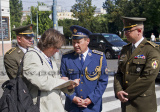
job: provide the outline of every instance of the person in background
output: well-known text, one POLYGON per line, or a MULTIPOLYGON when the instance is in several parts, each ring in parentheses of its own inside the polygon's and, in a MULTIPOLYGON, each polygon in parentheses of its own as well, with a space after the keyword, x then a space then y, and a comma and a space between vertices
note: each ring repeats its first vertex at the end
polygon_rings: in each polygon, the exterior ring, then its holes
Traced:
POLYGON ((152 32, 151 37, 151 41, 154 42, 156 41, 156 38, 154 34, 152 32))
POLYGON ((118 98, 121 102, 121 104, 122 112, 156 112, 157 110, 157 106, 155 90, 155 80, 158 74, 160 66, 159 67, 160 59, 160 50, 158 45, 154 43, 149 41, 145 38, 143 36, 144 27, 143 23, 146 19, 147 18, 129 17, 121 17, 123 18, 124 28, 124 33, 130 43, 122 48, 121 52, 118 66, 118 70, 114 77, 114 89, 116 98, 118 98))
POLYGON ((18 70, 18 68, 22 59, 22 58, 27 51, 28 48, 32 46, 32 43, 33 39, 32 39, 34 36, 32 28, 33 26, 34 25, 30 24, 26 26, 22 26, 14 29, 12 30, 16 32, 17 43, 16 47, 11 48, 4 56, 4 63, 7 74, 10 79, 11 79, 15 78, 18 70))
POLYGON ((69 28, 72 32, 72 44, 74 48, 74 50, 67 53, 62 56, 60 71, 61 71, 62 77, 67 77, 72 80, 76 79, 80 79, 80 84, 79 86, 75 88, 75 92, 71 95, 66 95, 65 109, 69 112, 83 112, 81 111, 88 112, 101 112, 102 108, 102 96, 105 90, 108 83, 107 64, 106 59, 104 53, 96 50, 91 50, 87 47, 90 41, 89 36, 91 33, 90 31, 82 27, 77 25, 74 25, 69 28))
POLYGON ((26 53, 24 57, 23 72, 24 79, 26 79, 26 82, 34 103, 36 103, 37 99, 38 90, 42 91, 41 92, 40 101, 40 112, 64 112, 64 110, 61 99, 60 95, 61 91, 70 95, 74 92, 74 89, 73 88, 79 85, 79 79, 75 79, 73 84, 67 87, 62 88, 58 89, 56 88, 57 86, 62 84, 68 80, 67 78, 61 78, 55 61, 52 56, 57 52, 58 52, 61 47, 64 43, 65 41, 65 37, 61 33, 54 29, 50 28, 51 29, 46 30, 39 40, 37 47, 36 46, 33 48, 29 48, 27 53, 26 53), (42 58, 42 63, 41 61, 42 58))

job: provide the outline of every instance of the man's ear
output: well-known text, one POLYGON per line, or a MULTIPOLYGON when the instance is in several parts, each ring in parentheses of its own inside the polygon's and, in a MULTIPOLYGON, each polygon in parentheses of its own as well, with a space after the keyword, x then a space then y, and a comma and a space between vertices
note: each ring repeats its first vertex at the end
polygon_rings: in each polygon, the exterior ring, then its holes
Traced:
POLYGON ((88 45, 90 41, 90 38, 88 38, 87 41, 88 45))
POLYGON ((17 36, 17 42, 21 42, 21 36, 17 35, 16 38, 17 36))

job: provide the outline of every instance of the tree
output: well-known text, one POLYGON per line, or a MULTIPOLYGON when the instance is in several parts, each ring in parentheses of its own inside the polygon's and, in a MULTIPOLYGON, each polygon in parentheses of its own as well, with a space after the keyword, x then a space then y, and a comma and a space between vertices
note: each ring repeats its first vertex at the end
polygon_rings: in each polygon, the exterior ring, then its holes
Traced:
POLYGON ((109 15, 109 21, 111 26, 108 26, 113 28, 111 32, 116 29, 122 29, 123 25, 122 26, 121 16, 136 17, 144 17, 148 19, 146 20, 148 21, 144 22, 146 36, 149 37, 149 35, 147 33, 151 34, 151 31, 155 33, 156 33, 157 36, 159 31, 160 33, 160 24, 159 19, 160 21, 160 14, 159 16, 160 10, 160 1, 158 0, 106 0, 104 4, 103 5, 104 8, 108 10, 107 11, 109 15))
POLYGON ((42 5, 46 5, 43 3, 38 2, 38 6, 37 7, 33 7, 33 5, 31 8, 32 18, 29 16, 27 16, 27 22, 24 22, 24 24, 30 24, 31 22, 31 18, 32 20, 32 24, 34 25, 33 29, 35 33, 37 30, 37 26, 36 28, 37 24, 37 13, 38 15, 38 35, 42 35, 47 29, 52 28, 53 28, 53 22, 49 17, 50 14, 51 16, 52 12, 53 11, 38 11, 38 7, 42 5))
POLYGON ((70 27, 73 25, 77 25, 78 24, 78 20, 66 19, 62 19, 64 20, 59 20, 58 22, 58 26, 63 26, 63 31, 66 38, 66 43, 68 44, 70 40, 70 44, 71 42, 71 41, 69 37, 71 37, 72 33, 70 30, 70 27))
POLYGON ((17 27, 21 25, 22 12, 23 8, 22 5, 22 1, 20 0, 10 0, 10 15, 11 29, 11 35, 12 37, 10 38, 14 39, 12 38, 16 38, 16 36, 15 32, 12 31, 12 28, 17 27))
POLYGON ((76 4, 72 6, 71 12, 73 12, 73 17, 77 18, 79 22, 79 25, 84 27, 90 30, 91 28, 92 18, 94 17, 93 14, 94 16, 94 12, 96 8, 97 7, 92 6, 92 3, 91 5, 92 0, 76 0, 76 4))

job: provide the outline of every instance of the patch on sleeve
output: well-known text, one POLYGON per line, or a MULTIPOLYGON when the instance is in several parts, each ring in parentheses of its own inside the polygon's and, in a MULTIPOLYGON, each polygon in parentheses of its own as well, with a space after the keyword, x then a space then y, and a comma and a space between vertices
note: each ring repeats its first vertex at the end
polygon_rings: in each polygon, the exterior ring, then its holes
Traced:
POLYGON ((96 50, 92 50, 92 52, 96 54, 103 55, 103 52, 96 50))
POLYGON ((152 64, 151 64, 153 69, 156 69, 158 66, 158 61, 156 60, 152 60, 152 64))
POLYGON ((106 65, 105 70, 105 74, 108 74, 108 69, 106 65))

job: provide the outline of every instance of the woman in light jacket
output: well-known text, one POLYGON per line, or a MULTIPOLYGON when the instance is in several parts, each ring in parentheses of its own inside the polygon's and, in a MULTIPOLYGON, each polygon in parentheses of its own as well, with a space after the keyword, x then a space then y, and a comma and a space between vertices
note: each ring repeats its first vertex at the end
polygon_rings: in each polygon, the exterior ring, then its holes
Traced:
POLYGON ((28 80, 29 83, 27 85, 31 94, 33 98, 34 103, 36 103, 37 99, 38 89, 41 90, 40 101, 40 112, 64 112, 64 110, 60 96, 61 91, 62 91, 70 95, 71 94, 73 93, 74 87, 78 86, 79 82, 79 78, 75 80, 75 84, 68 87, 66 87, 62 89, 55 89, 56 86, 65 82, 65 80, 69 80, 67 78, 61 79, 59 73, 58 74, 58 69, 55 61, 54 61, 52 56, 57 52, 58 52, 62 45, 64 44, 65 38, 62 34, 55 30, 51 28, 44 32, 38 43, 37 47, 31 48, 30 47, 28 51, 25 55, 24 60, 23 73, 24 77, 28 80), (42 63, 41 61, 42 58, 42 63), (38 55, 39 53, 39 57, 38 55))

